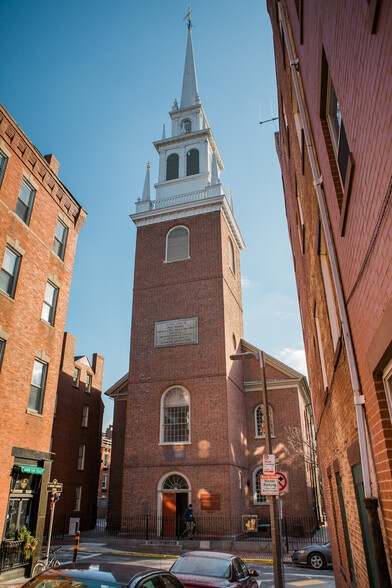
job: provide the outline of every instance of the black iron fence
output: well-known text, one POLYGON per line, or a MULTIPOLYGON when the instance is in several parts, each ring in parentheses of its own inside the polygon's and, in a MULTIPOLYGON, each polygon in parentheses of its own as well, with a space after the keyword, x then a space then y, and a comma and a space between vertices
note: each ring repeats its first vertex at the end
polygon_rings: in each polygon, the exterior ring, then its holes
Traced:
MULTIPOLYGON (((193 538, 199 540, 220 541, 225 540, 255 542, 271 542, 271 529, 269 517, 258 517, 255 531, 245 531, 242 516, 232 517, 200 515, 195 516, 195 524, 191 532, 187 531, 182 517, 161 517, 146 515, 105 519, 92 519, 81 517, 76 521, 66 516, 55 516, 52 535, 60 539, 80 530, 81 539, 96 538, 127 538, 131 540, 150 541, 148 540, 167 539, 178 540, 191 534, 193 538)), ((285 516, 280 520, 283 546, 289 551, 313 542, 322 543, 328 541, 328 531, 326 527, 320 526, 313 517, 299 517, 285 516)))
POLYGON ((0 573, 16 568, 20 568, 29 564, 25 559, 24 555, 23 550, 24 541, 19 541, 3 540, 0 544, 0 573))

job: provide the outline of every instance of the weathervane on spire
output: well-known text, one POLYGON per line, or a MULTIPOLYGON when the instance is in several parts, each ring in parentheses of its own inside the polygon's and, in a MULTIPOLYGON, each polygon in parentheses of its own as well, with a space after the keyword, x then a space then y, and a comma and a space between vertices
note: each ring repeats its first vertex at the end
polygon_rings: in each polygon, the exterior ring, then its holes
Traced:
POLYGON ((192 25, 191 18, 191 12, 192 12, 190 3, 188 3, 187 6, 188 10, 187 14, 184 18, 183 20, 187 23, 187 26, 188 30, 191 30, 192 25))

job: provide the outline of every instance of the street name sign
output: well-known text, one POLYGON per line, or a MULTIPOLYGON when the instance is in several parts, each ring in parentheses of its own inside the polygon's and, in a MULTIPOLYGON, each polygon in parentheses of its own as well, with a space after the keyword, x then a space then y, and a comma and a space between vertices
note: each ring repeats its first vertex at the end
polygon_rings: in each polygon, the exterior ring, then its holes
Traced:
POLYGON ((62 492, 63 488, 63 483, 58 482, 55 478, 52 482, 48 482, 47 487, 47 492, 62 492))

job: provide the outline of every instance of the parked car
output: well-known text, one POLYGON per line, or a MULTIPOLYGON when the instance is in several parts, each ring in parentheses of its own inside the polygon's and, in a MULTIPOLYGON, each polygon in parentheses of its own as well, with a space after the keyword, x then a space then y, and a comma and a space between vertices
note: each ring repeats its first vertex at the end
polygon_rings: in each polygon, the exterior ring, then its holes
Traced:
POLYGON ((155 569, 129 563, 98 563, 94 560, 83 560, 82 562, 63 564, 58 567, 45 570, 31 579, 21 588, 48 588, 52 586, 56 588, 75 586, 86 588, 118 588, 122 587, 135 588, 184 588, 180 581, 168 571, 155 569))
POLYGON ((259 575, 257 571, 248 569, 244 562, 239 557, 226 553, 203 551, 196 552, 187 552, 180 556, 170 569, 170 570, 182 583, 187 588, 201 587, 216 588, 223 588, 230 586, 230 588, 257 588, 258 584, 255 577, 259 575))
POLYGON ((329 542, 322 544, 314 544, 302 547, 299 549, 294 551, 292 555, 292 561, 296 564, 308 565, 314 569, 320 569, 330 565, 332 565, 332 560, 330 544, 329 542))

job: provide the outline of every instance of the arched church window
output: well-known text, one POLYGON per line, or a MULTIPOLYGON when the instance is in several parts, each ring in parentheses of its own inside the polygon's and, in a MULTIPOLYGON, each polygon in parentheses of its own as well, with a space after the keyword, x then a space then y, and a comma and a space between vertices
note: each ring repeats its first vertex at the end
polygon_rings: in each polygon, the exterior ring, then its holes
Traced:
POLYGON ((166 262, 176 261, 189 258, 189 231, 186 227, 182 226, 177 226, 170 230, 167 235, 166 242, 166 262))
POLYGON ((235 275, 235 260, 233 244, 229 238, 229 245, 228 249, 229 259, 229 267, 234 275, 235 275))
POLYGON ((197 174, 199 173, 199 153, 198 149, 190 149, 187 153, 186 162, 186 166, 187 170, 186 174, 187 176, 197 174))
POLYGON ((167 164, 166 173, 166 180, 178 179, 179 175, 179 156, 177 153, 173 153, 168 156, 166 164, 167 164))
POLYGON ((263 469, 264 468, 260 467, 253 472, 253 500, 254 504, 262 504, 267 503, 267 499, 266 495, 262 495, 261 492, 261 486, 260 475, 263 474, 263 469))
MULTIPOLYGON (((255 412, 255 438, 261 437, 265 437, 266 435, 265 423, 264 414, 264 405, 257 405, 255 412)), ((269 412, 270 430, 271 436, 274 436, 274 427, 273 412, 271 406, 268 407, 269 412)))
POLYGON ((190 438, 190 397, 188 391, 184 388, 180 386, 173 386, 164 392, 161 401, 161 443, 168 443, 168 444, 189 442, 190 438))
POLYGON ((192 129, 191 119, 184 119, 181 124, 184 133, 190 133, 192 129))
POLYGON ((165 480, 162 486, 162 490, 187 490, 189 489, 187 481, 181 476, 177 474, 170 474, 165 480))

